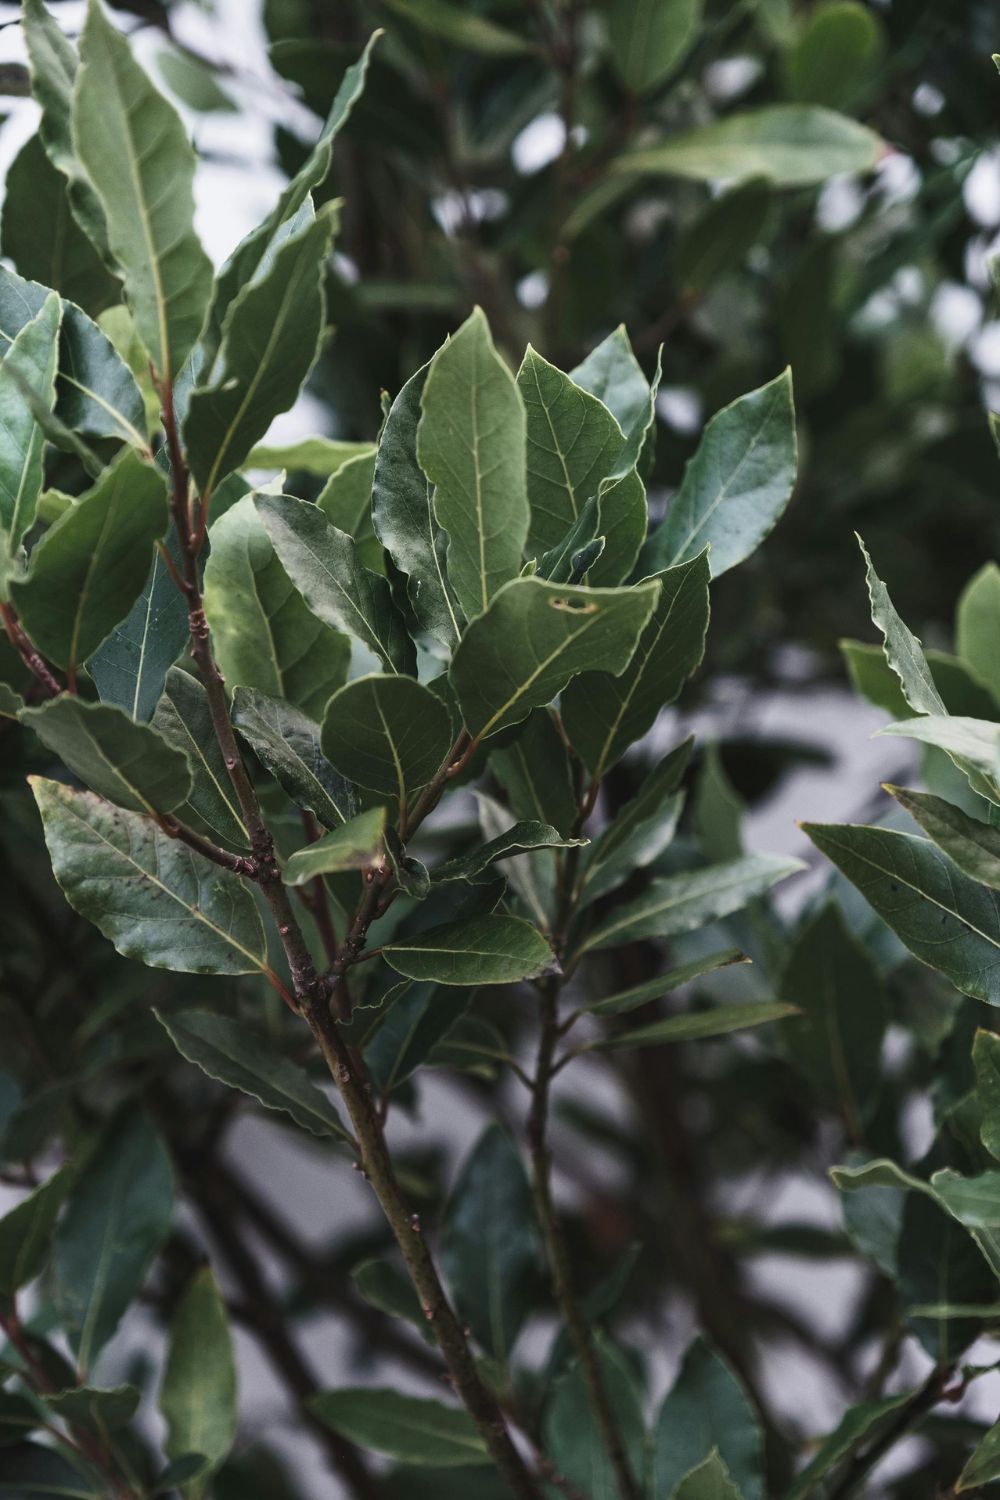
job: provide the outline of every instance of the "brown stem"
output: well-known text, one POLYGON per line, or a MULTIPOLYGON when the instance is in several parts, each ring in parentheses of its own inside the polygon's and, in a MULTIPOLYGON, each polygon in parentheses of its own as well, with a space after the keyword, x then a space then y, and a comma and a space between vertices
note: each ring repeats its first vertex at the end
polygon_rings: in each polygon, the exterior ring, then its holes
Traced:
POLYGON ((183 823, 172 814, 161 814, 157 820, 164 833, 184 843, 213 862, 237 874, 256 878, 256 864, 252 857, 233 853, 217 845, 183 823))
POLYGON ((9 604, 3 602, 0 606, 0 617, 9 640, 25 665, 35 678, 46 697, 57 697, 65 690, 32 642, 18 619, 13 607, 9 604))
POLYGON ((842 1473, 839 1482, 828 1492, 828 1500, 846 1500, 879 1462, 940 1401, 955 1369, 954 1364, 936 1366, 924 1383, 900 1409, 889 1426, 868 1448, 853 1457, 842 1473))

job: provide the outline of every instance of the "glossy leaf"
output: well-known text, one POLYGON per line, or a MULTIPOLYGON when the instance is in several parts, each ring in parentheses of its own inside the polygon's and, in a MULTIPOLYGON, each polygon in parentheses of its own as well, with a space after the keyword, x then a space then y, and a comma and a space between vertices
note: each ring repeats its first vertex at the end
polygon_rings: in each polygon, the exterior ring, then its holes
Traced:
POLYGON ((662 997, 679 987, 729 965, 751 962, 739 949, 727 949, 677 967, 655 978, 604 998, 587 1002, 585 1007, 591 1014, 604 1015, 623 1014, 662 997))
POLYGON ((434 868, 433 879, 437 882, 443 882, 472 879, 495 862, 532 850, 551 848, 565 848, 586 845, 587 839, 564 839, 552 825, 522 820, 465 855, 450 860, 434 868))
POLYGON ((154 1257, 170 1230, 173 1204, 173 1184, 169 1160, 160 1137, 142 1111, 134 1110, 112 1118, 77 1178, 56 1232, 54 1261, 58 1301, 81 1372, 85 1373, 114 1331, 134 1296, 139 1292, 154 1257))
POLYGON ((65 1169, 56 1173, 0 1218, 0 1296, 12 1296, 41 1272, 47 1260, 51 1238, 57 1216, 72 1182, 72 1174, 65 1169))
POLYGON ((446 759, 452 742, 451 722, 445 704, 427 688, 409 677, 371 675, 352 680, 330 700, 323 724, 321 742, 324 755, 337 771, 353 783, 396 798, 401 808, 410 796, 430 781, 446 759))
POLYGON ((596 590, 551 584, 533 577, 510 582, 497 596, 486 613, 470 625, 453 660, 450 677, 469 732, 481 739, 525 718, 530 710, 550 702, 576 672, 596 667, 610 674, 623 673, 660 594, 658 581, 620 590, 596 590))
POLYGON ((734 178, 763 177, 783 188, 813 185, 842 173, 866 173, 874 168, 882 145, 875 132, 840 114, 815 105, 775 104, 732 115, 702 126, 672 134, 664 143, 627 152, 614 164, 619 171, 691 178, 704 181, 734 178))
POLYGON ((292 854, 287 860, 283 876, 286 884, 300 886, 322 875, 352 869, 363 869, 379 862, 384 852, 384 837, 386 829, 386 808, 377 807, 358 814, 334 830, 292 854))
POLYGON ((408 601, 422 627, 445 649, 452 651, 461 636, 462 616, 446 573, 446 536, 437 523, 433 503, 433 489, 417 460, 417 434, 423 393, 429 366, 425 366, 407 381, 390 407, 380 438, 375 463, 372 494, 372 518, 375 531, 399 571, 406 575, 408 601))
POLYGON ((490 1463, 485 1448, 471 1419, 464 1410, 435 1401, 402 1395, 392 1390, 369 1388, 345 1388, 321 1393, 310 1400, 311 1409, 326 1425, 361 1447, 407 1463, 442 1467, 490 1463))
POLYGON ((964 876, 930 841, 881 828, 808 824, 802 827, 816 846, 840 869, 915 956, 946 975, 963 993, 1000 1005, 1000 896, 964 876))
MULTIPOLYGON (((157 550, 143 587, 129 613, 114 629, 89 662, 89 670, 103 701, 117 705, 139 722, 151 719, 164 687, 168 670, 184 649, 189 633, 187 602, 177 588, 161 555, 157 550)), ((177 538, 171 533, 164 546, 176 569, 180 559, 177 538)))
MULTIPOLYGON (((178 1305, 172 1319, 166 1364, 160 1396, 160 1407, 168 1428, 164 1452, 173 1460, 191 1452, 203 1455, 209 1462, 209 1473, 220 1465, 232 1446, 237 1426, 237 1371, 225 1303, 209 1267, 205 1267, 193 1277, 178 1305)), ((189 1491, 193 1499, 205 1493, 202 1477, 189 1491)))
POLYGON ((667 518, 644 549, 640 565, 649 573, 692 559, 709 544, 708 564, 714 578, 746 559, 773 529, 791 499, 797 471, 797 449, 791 373, 788 369, 772 382, 734 401, 711 418, 696 454, 687 466, 681 487, 670 503, 667 518))
POLYGON ((955 1485, 956 1495, 977 1488, 1000 1477, 1000 1421, 992 1426, 985 1436, 977 1445, 963 1469, 955 1485))
POLYGON ((493 1358, 504 1363, 531 1308, 539 1257, 531 1188, 515 1144, 501 1127, 493 1123, 484 1131, 465 1163, 456 1182, 445 1215, 441 1233, 441 1262, 460 1317, 469 1324, 479 1345, 493 1358))
POLYGON ((548 943, 532 925, 520 918, 492 914, 446 924, 385 944, 383 950, 384 958, 394 970, 408 978, 458 986, 510 983, 540 975, 553 963, 553 955, 548 943))
POLYGON ((105 215, 110 248, 123 273, 125 292, 141 339, 163 381, 174 380, 201 329, 212 284, 212 267, 194 232, 192 186, 196 159, 179 117, 136 62, 128 42, 110 21, 99 0, 89 0, 73 97, 72 126, 75 149, 101 203, 105 215))
POLYGON ((622 808, 595 842, 585 857, 580 885, 580 907, 587 905, 620 885, 634 870, 648 866, 671 842, 683 804, 683 798, 678 789, 687 768, 693 742, 689 738, 675 748, 645 778, 635 796, 622 808))
POLYGON ((326 626, 353 636, 381 659, 388 672, 409 673, 414 669, 414 651, 392 599, 388 581, 362 566, 354 540, 330 525, 317 506, 285 496, 260 496, 257 501, 257 512, 282 566, 314 616, 326 626))
POLYGON ((447 533, 447 575, 463 612, 470 620, 484 612, 499 589, 518 575, 530 521, 525 473, 526 425, 523 400, 511 375, 494 347, 485 315, 478 308, 432 359, 421 397, 422 414, 417 431, 418 461, 435 490, 433 501, 436 520, 447 533))
MULTIPOLYGON (((578 1363, 557 1384, 547 1407, 544 1424, 545 1451, 567 1479, 581 1489, 589 1500, 615 1500, 620 1493, 606 1449, 593 1418, 586 1387, 578 1363)), ((619 1352, 600 1339, 597 1349, 602 1379, 633 1476, 643 1472, 645 1435, 639 1398, 632 1372, 619 1352)))
POLYGON ((218 519, 211 529, 211 552, 205 568, 204 602, 217 660, 229 687, 245 686, 291 702, 312 717, 320 717, 328 700, 347 677, 350 644, 345 636, 311 612, 283 565, 253 499, 248 494, 218 519))
POLYGON ((562 716, 568 738, 595 779, 602 777, 633 743, 651 728, 660 710, 677 696, 683 684, 702 659, 709 614, 709 554, 705 553, 656 576, 660 587, 654 610, 624 671, 615 673, 586 670, 570 684, 562 699, 562 716))
POLYGON ((686 1351, 676 1381, 660 1408, 655 1427, 652 1491, 653 1500, 670 1500, 681 1480, 716 1451, 738 1491, 747 1500, 763 1500, 765 1493, 763 1477, 763 1442, 758 1417, 742 1385, 721 1355, 704 1338, 696 1338, 686 1351))
POLYGON ((886 788, 932 840, 963 872, 974 880, 995 890, 1000 890, 1000 830, 970 815, 944 799, 933 795, 892 786, 886 788))
POLYGON ((192 790, 181 811, 182 820, 204 826, 224 843, 246 848, 250 846, 250 838, 214 728, 206 692, 200 681, 186 671, 175 668, 168 673, 165 691, 154 716, 153 726, 170 745, 186 756, 192 776, 192 790))
POLYGON ((255 1034, 240 1022, 216 1012, 189 1010, 170 1013, 158 1010, 154 1012, 180 1053, 213 1079, 250 1096, 267 1109, 283 1112, 311 1134, 349 1139, 337 1113, 321 1090, 311 1083, 300 1065, 277 1052, 271 1042, 255 1034))
POLYGON ((62 668, 73 669, 91 657, 131 610, 147 579, 156 543, 167 529, 168 515, 163 477, 157 468, 129 451, 49 529, 33 551, 26 580, 13 584, 11 593, 26 627, 40 651, 62 668))
POLYGON ((73 908, 97 926, 122 954, 151 966, 184 972, 240 974, 262 971, 266 966, 266 940, 254 899, 240 880, 165 834, 147 818, 116 808, 89 792, 80 792, 35 776, 30 783, 40 810, 55 877, 73 908))
POLYGON ((10 551, 17 547, 34 520, 43 477, 44 436, 25 397, 25 389, 31 391, 43 409, 51 411, 54 404, 61 308, 58 295, 50 294, 37 314, 18 331, 0 362, 0 421, 5 435, 0 458, 0 528, 7 534, 10 551))
POLYGON ((599 1050, 653 1046, 705 1039, 796 1016, 798 1007, 780 1002, 749 1001, 671 1016, 632 1030, 620 1032, 592 1045, 599 1050))
POLYGON ((653 881, 646 892, 616 910, 593 930, 580 946, 579 952, 615 947, 644 938, 662 939, 693 930, 741 909, 751 900, 762 895, 775 884, 804 868, 800 861, 773 855, 752 855, 695 871, 664 877, 653 881))
POLYGON ((119 709, 108 705, 89 703, 65 693, 39 707, 23 711, 20 720, 31 728, 48 748, 56 753, 70 770, 99 795, 133 812, 151 815, 170 811, 188 798, 192 787, 191 767, 185 753, 166 741, 153 727, 135 723, 119 709))
POLYGON ((530 713, 512 744, 494 749, 490 761, 491 768, 505 790, 512 810, 521 819, 554 825, 563 835, 568 835, 576 821, 577 811, 566 751, 549 713, 542 708, 530 713))
POLYGON ((233 722, 238 732, 296 805, 310 811, 328 828, 337 828, 354 815, 355 803, 351 788, 333 769, 322 754, 319 725, 293 705, 251 688, 239 687, 233 695, 233 722))
POLYGON ((834 1431, 824 1439, 806 1467, 798 1474, 788 1493, 787 1500, 804 1500, 821 1480, 835 1469, 839 1462, 866 1442, 870 1443, 890 1423, 897 1412, 914 1394, 910 1391, 904 1391, 875 1401, 863 1402, 849 1408, 834 1431))

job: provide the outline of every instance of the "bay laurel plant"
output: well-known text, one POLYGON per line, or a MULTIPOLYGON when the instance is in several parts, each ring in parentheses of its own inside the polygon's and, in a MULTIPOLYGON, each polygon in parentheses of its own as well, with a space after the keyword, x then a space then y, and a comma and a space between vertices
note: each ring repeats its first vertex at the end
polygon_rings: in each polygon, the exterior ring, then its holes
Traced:
MULTIPOLYGON (((266 219, 215 273, 193 230, 194 153, 180 122, 98 0, 90 0, 78 50, 38 0, 25 0, 24 15, 40 121, 39 169, 57 176, 74 298, 0 268, 3 712, 37 812, 8 799, 18 829, 39 817, 55 882, 24 915, 43 932, 43 970, 23 969, 16 936, 3 975, 18 1022, 6 1032, 3 1101, 5 1180, 25 1193, 1 1221, 0 1493, 88 1496, 251 1494, 226 1463, 238 1421, 230 1304, 258 1334, 350 1496, 391 1494, 385 1466, 470 1473, 464 1493, 664 1500, 765 1493, 758 1419, 737 1378, 707 1343, 695 1342, 648 1441, 642 1371, 606 1327, 630 1267, 593 1287, 580 1278, 554 1193, 549 1123, 552 1080, 582 1052, 666 1046, 776 1021, 795 1007, 783 997, 679 1010, 635 1027, 622 1017, 741 958, 730 945, 616 985, 615 952, 699 931, 762 899, 798 862, 725 846, 717 858, 670 859, 691 740, 658 750, 636 793, 611 811, 601 791, 701 662, 713 578, 744 561, 777 522, 794 488, 797 449, 788 372, 715 415, 663 521, 650 529, 645 488, 655 437, 656 391, 619 328, 567 375, 529 347, 512 367, 477 308, 383 406, 377 442, 306 439, 293 463, 322 475, 319 493, 292 494, 260 446, 276 416, 294 405, 327 333, 324 281, 340 207, 326 192, 334 139, 362 91, 372 43, 345 76, 319 142, 266 219), (395 1343, 436 1387, 434 1397, 313 1377, 235 1226, 233 1179, 202 1161, 237 1109, 277 1111, 321 1149, 332 1202, 358 1168, 383 1213, 392 1248, 356 1268, 357 1286, 374 1316, 402 1319, 395 1343), (423 1212, 418 1173, 390 1149, 388 1130, 423 1067, 506 1074, 522 1095, 505 1128, 491 1123, 466 1160, 438 1225, 423 1212), (130 1307, 164 1294, 173 1314, 161 1372, 102 1384, 105 1351, 130 1307), (173 1195, 188 1188, 223 1255, 223 1286, 176 1228, 173 1195), (517 1354, 517 1335, 539 1313, 553 1334, 541 1371, 517 1354), (513 1052, 495 1017, 518 1011, 526 1044, 513 1052), (170 1070, 175 1047, 192 1082, 182 1107, 170 1070), (163 1421, 151 1427, 139 1405, 152 1382, 163 1421)), ((282 1235, 244 1194, 260 1234, 282 1235)))

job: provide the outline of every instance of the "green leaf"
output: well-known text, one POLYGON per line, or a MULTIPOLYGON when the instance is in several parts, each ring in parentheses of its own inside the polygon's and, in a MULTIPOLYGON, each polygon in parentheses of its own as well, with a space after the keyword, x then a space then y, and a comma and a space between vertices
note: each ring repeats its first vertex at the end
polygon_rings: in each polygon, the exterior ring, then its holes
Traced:
POLYGON ((605 542, 599 557, 588 567, 585 580, 590 586, 605 587, 616 586, 628 580, 634 569, 646 537, 648 518, 646 491, 637 470, 633 468, 624 476, 603 481, 598 491, 596 511, 596 532, 605 542))
POLYGON ((474 878, 493 863, 526 851, 549 848, 564 848, 584 846, 589 842, 585 839, 564 839, 556 829, 550 825, 533 821, 520 821, 497 836, 480 845, 465 855, 456 857, 437 866, 432 873, 434 882, 464 881, 474 878))
MULTIPOLYGON (((543 1429, 546 1454, 569 1481, 579 1487, 589 1500, 616 1500, 620 1493, 605 1445, 593 1419, 591 1403, 579 1365, 575 1364, 556 1386, 547 1406, 543 1429)), ((645 1435, 641 1407, 632 1372, 621 1355, 603 1339, 598 1339, 597 1348, 602 1380, 633 1475, 643 1472, 645 1435)))
POLYGON ((634 92, 642 93, 657 87, 674 71, 696 38, 702 20, 703 0, 619 0, 607 13, 607 31, 612 58, 623 82, 634 92))
POLYGON ((202 497, 211 496, 219 480, 243 463, 255 442, 264 436, 275 417, 292 406, 314 362, 325 323, 324 273, 335 225, 337 206, 329 203, 300 232, 289 237, 277 251, 266 275, 248 284, 234 300, 226 318, 217 366, 209 380, 192 391, 184 425, 185 448, 202 497))
POLYGON ((710 290, 719 278, 740 266, 749 252, 764 236, 771 204, 771 189, 764 179, 751 178, 710 200, 697 217, 681 228, 677 243, 676 266, 681 285, 686 291, 702 294, 710 290))
POLYGON ((974 880, 995 890, 1000 890, 1000 831, 972 816, 942 798, 933 795, 886 785, 886 789, 913 818, 932 840, 963 872, 974 880))
POLYGON ((189 53, 180 50, 164 49, 157 54, 156 63, 160 75, 172 93, 187 106, 200 112, 214 112, 234 113, 238 108, 217 82, 215 70, 210 66, 201 62, 189 53))
POLYGON ((50 750, 59 756, 71 772, 101 796, 133 812, 154 815, 172 810, 189 797, 192 785, 191 768, 185 753, 167 742, 154 728, 133 722, 118 707, 86 702, 64 693, 37 708, 25 709, 20 716, 50 750))
POLYGON ((359 1446, 406 1463, 444 1467, 490 1463, 485 1447, 471 1419, 464 1410, 435 1401, 405 1396, 389 1389, 345 1388, 340 1390, 323 1392, 310 1399, 309 1406, 325 1424, 359 1446))
POLYGON ((977 1445, 964 1467, 954 1487, 957 1494, 979 1487, 1000 1477, 1000 1422, 997 1422, 977 1445))
POLYGON ((326 828, 337 828, 354 815, 355 802, 352 790, 327 762, 321 751, 319 724, 290 704, 250 688, 239 687, 233 695, 233 723, 238 732, 296 805, 313 813, 326 828))
MULTIPOLYGON (((303 165, 285 188, 271 214, 240 243, 218 274, 202 340, 205 357, 203 367, 207 371, 212 370, 216 361, 229 309, 247 286, 271 264, 275 253, 310 194, 318 192, 329 175, 336 136, 348 120, 355 104, 363 92, 372 48, 382 33, 377 30, 369 39, 359 59, 345 71, 319 139, 303 165)), ((281 458, 274 467, 295 467, 281 458)), ((345 448, 344 443, 330 447, 345 448)), ((256 464, 257 454, 250 457, 256 464)))
POLYGON ((431 882, 429 873, 423 862, 408 854, 396 829, 391 825, 385 829, 385 849, 389 864, 398 887, 406 895, 417 901, 422 901, 430 894, 431 882))
POLYGON ((142 1110, 130 1110, 111 1119, 77 1178, 55 1235, 56 1298, 81 1374, 85 1374, 141 1288, 154 1257, 170 1231, 173 1207, 173 1184, 169 1158, 158 1134, 142 1110))
POLYGON ((624 445, 624 437, 614 417, 600 401, 573 383, 571 378, 546 361, 529 345, 517 377, 526 415, 527 492, 532 514, 528 537, 530 545, 543 550, 554 548, 579 516, 586 501, 597 494, 602 480, 611 474, 624 445))
POLYGON ((72 132, 73 95, 79 64, 77 51, 40 0, 24 0, 23 26, 31 68, 32 90, 41 110, 40 135, 53 164, 67 178, 69 203, 80 226, 102 255, 107 259, 107 227, 103 208, 78 158, 72 132))
POLYGON ((352 1268, 351 1279, 366 1302, 391 1316, 406 1320, 416 1328, 425 1342, 435 1342, 434 1337, 416 1291, 408 1276, 391 1261, 372 1258, 352 1268))
POLYGON ((1000 744, 1000 724, 969 717, 951 716, 946 713, 928 713, 918 718, 909 719, 889 725, 876 733, 911 738, 945 751, 959 766, 968 766, 994 782, 997 771, 997 751, 1000 744))
POLYGON ((471 1004, 473 992, 465 988, 448 989, 440 993, 432 983, 415 985, 405 982, 396 986, 383 1001, 383 1010, 388 1006, 389 1012, 365 1046, 364 1057, 374 1088, 382 1097, 387 1097, 431 1057, 437 1047, 460 1021, 471 1004))
POLYGON ((110 248, 123 273, 125 292, 140 338, 164 383, 174 381, 200 332, 212 286, 212 267, 193 230, 193 185, 195 155, 179 117, 136 62, 128 41, 111 23, 98 0, 90 0, 80 46, 81 61, 73 96, 73 137, 77 153, 104 209, 110 248))
POLYGON ((546 971, 553 962, 552 950, 537 929, 521 918, 502 915, 489 915, 448 923, 384 945, 383 954, 390 967, 407 978, 457 986, 510 983, 534 977, 546 971))
POLYGON ((435 694, 414 679, 373 674, 352 680, 330 700, 322 728, 321 747, 330 764, 351 782, 397 799, 402 808, 410 794, 426 785, 444 763, 452 743, 451 722, 446 706, 435 694))
POLYGON ((402 619, 394 604, 387 580, 361 566, 355 541, 329 524, 319 507, 288 496, 263 496, 257 498, 257 513, 281 563, 311 612, 327 626, 352 635, 382 660, 387 672, 406 673, 413 671, 415 656, 402 619))
POLYGON ((3 1467, 0 1473, 0 1494, 10 1494, 17 1500, 25 1500, 29 1497, 41 1497, 45 1500, 59 1496, 61 1500, 102 1500, 100 1490, 101 1482, 96 1474, 91 1478, 86 1477, 76 1465, 70 1463, 52 1448, 30 1443, 22 1443, 3 1449, 3 1467))
POLYGON ((372 516, 375 532, 399 571, 406 575, 408 600, 420 625, 449 652, 461 638, 462 622, 460 612, 446 573, 446 538, 435 519, 432 488, 417 461, 417 434, 428 364, 407 381, 390 407, 380 438, 376 457, 372 494, 372 516))
POLYGON ((538 1246, 531 1187, 515 1144, 500 1126, 493 1123, 483 1132, 461 1170, 446 1209, 441 1234, 442 1265, 460 1317, 471 1327, 474 1338, 489 1356, 504 1364, 531 1309, 538 1268, 538 1246))
POLYGON ((717 1449, 713 1449, 709 1455, 683 1478, 674 1491, 678 1500, 742 1500, 743 1493, 733 1480, 717 1449))
POLYGON ((661 145, 633 150, 618 158, 614 171, 684 177, 704 181, 727 178, 763 177, 781 187, 810 186, 844 173, 866 173, 874 169, 883 145, 875 132, 833 111, 813 105, 774 104, 727 116, 712 123, 672 135, 661 145))
POLYGON ((562 718, 568 738, 596 780, 626 752, 627 748, 651 728, 661 709, 673 700, 702 659, 709 614, 709 563, 707 551, 656 576, 660 586, 655 608, 625 669, 616 673, 586 670, 570 684, 562 699, 562 718))
POLYGON ((193 780, 190 795, 180 810, 183 820, 206 828, 225 843, 247 848, 251 843, 215 731, 206 692, 202 684, 187 671, 173 667, 168 674, 165 692, 154 715, 153 726, 168 743, 187 757, 193 780))
POLYGON ((494 749, 490 761, 491 769, 505 790, 511 809, 520 819, 550 824, 566 836, 572 829, 578 814, 571 778, 567 753, 550 714, 543 708, 530 713, 511 745, 494 749))
POLYGON ((370 867, 379 862, 383 854, 387 815, 385 807, 376 807, 358 814, 339 827, 289 856, 283 874, 285 884, 299 887, 322 875, 340 871, 370 867))
MULTIPOLYGON (((218 663, 230 687, 245 686, 291 702, 312 717, 320 717, 330 696, 343 684, 347 674, 350 652, 348 639, 307 607, 278 554, 252 496, 247 494, 215 522, 210 531, 211 551, 205 568, 204 603, 218 663)), ((325 527, 319 511, 309 506, 325 527)))
MULTIPOLYGON (((317 499, 317 504, 331 524, 352 537, 361 546, 363 559, 368 555, 366 549, 373 550, 381 557, 381 549, 372 527, 371 508, 376 449, 372 448, 347 461, 327 481, 317 499)), ((379 571, 378 567, 373 566, 373 571, 379 571)))
POLYGON ((65 1168, 52 1176, 0 1219, 0 1296, 11 1297, 41 1272, 47 1260, 51 1238, 57 1216, 72 1182, 72 1173, 65 1168))
POLYGON ((422 413, 417 432, 418 462, 435 489, 433 502, 436 519, 448 534, 447 574, 458 601, 469 620, 483 613, 501 586, 518 576, 530 518, 525 475, 526 453, 526 423, 523 403, 515 381, 495 349, 484 313, 478 308, 432 359, 421 398, 422 413))
POLYGON ((703 1337, 693 1341, 684 1355, 676 1381, 660 1408, 655 1427, 652 1493, 652 1500, 670 1500, 682 1478, 716 1451, 745 1500, 764 1500, 762 1435, 757 1415, 742 1385, 721 1355, 703 1337))
POLYGON ((347 464, 370 453, 371 443, 338 440, 316 436, 286 445, 259 445, 253 448, 246 461, 246 468, 293 472, 302 471, 326 479, 333 477, 347 464))
POLYGON ((39 312, 23 325, 8 347, 0 365, 0 426, 5 434, 0 456, 0 527, 7 534, 9 550, 13 552, 33 523, 42 485, 44 436, 25 397, 25 386, 34 393, 43 408, 50 411, 54 404, 61 308, 57 294, 51 292, 39 312))
POLYGON ((532 44, 513 31, 450 0, 385 0, 390 9, 422 29, 462 49, 494 57, 511 57, 534 51, 532 44))
POLYGON ((976 1093, 982 1117, 980 1130, 982 1142, 993 1156, 1000 1159, 1000 1037, 984 1029, 977 1029, 973 1045, 972 1053, 976 1083, 976 1093))
POLYGON ((800 861, 773 855, 753 855, 692 871, 654 880, 644 893, 616 910, 583 941, 578 952, 615 947, 645 938, 662 939, 694 930, 740 910, 750 901, 762 895, 776 883, 805 868, 800 861))
POLYGON ((910 1400, 914 1393, 909 1390, 879 1400, 860 1403, 849 1408, 834 1431, 823 1440, 810 1462, 797 1476, 787 1495, 787 1500, 805 1500, 815 1489, 821 1479, 832 1471, 838 1463, 866 1443, 870 1446, 891 1422, 898 1410, 910 1400))
POLYGON ((1000 697, 1000 670, 995 645, 1000 629, 1000 567, 995 563, 988 563, 979 570, 965 587, 958 603, 956 615, 956 645, 959 656, 967 663, 976 677, 987 686, 995 698, 1000 697))
POLYGON ((44 1398, 47 1409, 57 1417, 75 1427, 82 1427, 105 1442, 108 1433, 128 1426, 137 1411, 140 1400, 140 1391, 133 1385, 126 1384, 111 1388, 98 1388, 87 1386, 66 1389, 44 1398))
POLYGON ((893 718, 902 719, 909 716, 910 709, 897 676, 887 661, 883 648, 869 643, 842 638, 838 644, 845 663, 852 688, 861 697, 893 718))
POLYGON ((785 1042, 788 1052, 826 1103, 838 1108, 854 1140, 863 1139, 863 1120, 869 1114, 883 1079, 882 1045, 889 1019, 888 1001, 882 982, 867 949, 853 936, 837 906, 828 902, 801 928, 790 950, 780 985, 780 998, 802 1011, 801 1018, 786 1029, 785 1042))
MULTIPOLYGON (((189 638, 188 602, 177 588, 159 551, 157 551, 141 592, 128 615, 113 631, 88 663, 88 668, 103 701, 117 705, 138 721, 150 720, 161 695, 169 668, 178 658, 189 638)), ((180 562, 180 548, 175 533, 171 530, 164 547, 176 568, 180 562)))
POLYGON ((873 78, 883 57, 886 39, 878 16, 857 0, 834 0, 811 13, 786 60, 790 96, 799 101, 836 108, 849 106, 873 78))
POLYGON ((52 163, 38 134, 29 138, 8 167, 0 226, 2 249, 22 276, 54 290, 95 315, 119 299, 120 287, 73 215, 65 178, 52 163))
POLYGON ((53 871, 71 907, 96 925, 123 955, 151 966, 184 972, 240 974, 266 971, 267 950, 265 935, 253 897, 240 880, 168 836, 147 819, 112 806, 92 793, 75 791, 56 782, 33 776, 29 780, 41 813, 53 871))
POLYGON ((866 573, 873 621, 884 637, 886 659, 900 681, 904 697, 913 711, 918 714, 943 714, 947 711, 935 684, 919 641, 906 626, 895 610, 887 590, 875 572, 871 559, 862 541, 858 538, 860 548, 866 564, 866 573))
POLYGON ((551 702, 574 674, 593 667, 617 675, 624 671, 660 594, 658 580, 625 589, 600 590, 551 584, 537 578, 521 578, 503 587, 485 614, 470 624, 452 663, 450 676, 469 733, 481 739, 525 718, 530 709, 551 702))
POLYGON ((798 1015, 797 1006, 778 1002, 750 1001, 713 1007, 705 1010, 671 1016, 630 1031, 621 1032, 588 1045, 588 1049, 605 1050, 677 1043, 714 1037, 798 1015))
POLYGON ((592 846, 584 862, 578 909, 613 890, 637 869, 649 866, 672 840, 683 803, 683 795, 678 791, 689 761, 693 740, 689 738, 674 749, 647 775, 635 796, 621 809, 592 846))
MULTIPOLYGON (((177 1307, 171 1323, 168 1351, 160 1397, 160 1408, 167 1425, 166 1455, 174 1460, 188 1453, 200 1453, 210 1462, 206 1474, 218 1468, 233 1445, 237 1422, 237 1375, 232 1341, 225 1304, 210 1268, 206 1266, 193 1277, 177 1307)), ((201 1480, 186 1491, 193 1499, 206 1493, 201 1480)))
POLYGON ((670 503, 665 521, 646 545, 639 565, 649 573, 689 560, 710 544, 709 567, 715 578, 747 558, 773 529, 791 499, 797 471, 797 449, 791 373, 788 369, 770 383, 734 401, 711 418, 694 458, 688 463, 680 489, 670 503))
POLYGON ((727 949, 676 967, 657 977, 605 998, 585 1003, 584 1007, 590 1014, 603 1015, 623 1014, 662 997, 677 988, 716 970, 734 964, 751 962, 739 949, 727 949))
POLYGON ((624 325, 619 325, 570 374, 571 381, 597 398, 613 415, 624 434, 631 434, 645 419, 650 405, 650 386, 634 354, 624 325))
POLYGON ((915 956, 950 979, 965 994, 1000 1005, 1000 896, 962 875, 930 841, 882 828, 806 824, 802 827, 815 845, 835 864, 915 956))
POLYGON ((167 529, 168 513, 162 473, 128 449, 116 464, 47 531, 32 553, 26 580, 13 583, 11 593, 27 630, 45 657, 71 671, 95 653, 133 606, 149 573, 155 543, 167 529))
POLYGON ((156 1009, 154 1013, 181 1054, 210 1077, 257 1100, 265 1108, 285 1113, 310 1134, 351 1140, 336 1111, 323 1092, 310 1082, 302 1066, 277 1052, 272 1040, 258 1036, 241 1022, 215 1011, 188 1010, 170 1013, 156 1009))

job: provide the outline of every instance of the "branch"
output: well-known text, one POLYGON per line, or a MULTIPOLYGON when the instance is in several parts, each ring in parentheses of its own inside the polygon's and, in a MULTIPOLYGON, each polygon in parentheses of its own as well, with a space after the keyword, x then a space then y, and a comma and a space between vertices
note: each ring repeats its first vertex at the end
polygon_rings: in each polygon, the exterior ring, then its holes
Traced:
POLYGON ((0 614, 6 634, 23 663, 32 674, 47 697, 57 697, 65 690, 32 642, 18 619, 13 607, 8 603, 0 604, 0 614))
POLYGON ((866 1451, 855 1455, 845 1469, 839 1481, 829 1492, 827 1500, 846 1500, 895 1444, 904 1438, 941 1399, 955 1369, 955 1364, 937 1365, 923 1385, 899 1411, 880 1437, 866 1451))

